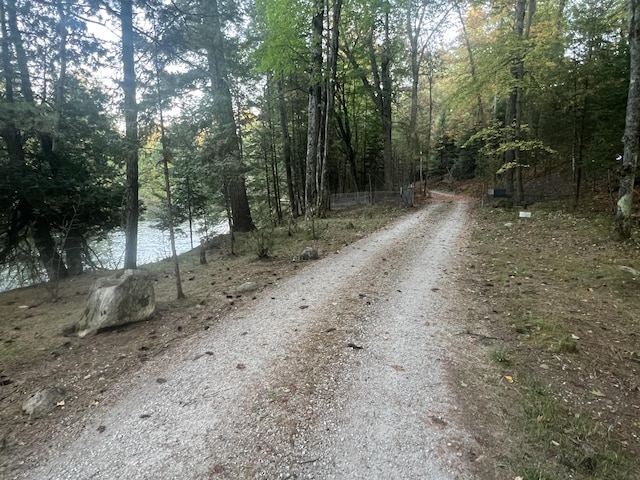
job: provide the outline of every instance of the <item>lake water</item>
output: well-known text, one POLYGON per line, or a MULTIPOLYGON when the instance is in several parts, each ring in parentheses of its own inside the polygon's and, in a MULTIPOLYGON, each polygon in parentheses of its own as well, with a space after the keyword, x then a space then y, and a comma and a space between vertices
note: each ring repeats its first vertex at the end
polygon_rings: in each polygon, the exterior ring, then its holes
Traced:
MULTIPOLYGON (((138 228, 137 263, 139 265, 156 262, 171 256, 171 246, 168 232, 153 228, 154 222, 146 221, 140 221, 138 228)), ((124 267, 125 236, 123 231, 113 231, 105 239, 99 242, 92 242, 91 247, 98 258, 97 265, 110 270, 120 269, 124 267)), ((19 275, 0 266, 0 291, 26 286, 32 283, 26 275, 19 275)), ((192 250, 188 224, 177 227, 175 237, 177 254, 180 254, 192 250)), ((228 233, 228 225, 225 220, 209 230, 209 235, 228 233)), ((199 247, 200 241, 199 226, 194 226, 193 247, 199 247)))
MULTIPOLYGON (((154 228, 152 222, 144 221, 139 223, 138 230, 137 261, 138 265, 156 262, 171 256, 171 248, 168 230, 164 231, 154 228)), ((125 243, 124 231, 115 231, 110 234, 106 240, 96 243, 93 247, 106 268, 111 269, 123 268, 124 263, 125 243)), ((182 225, 176 229, 175 238, 176 250, 179 255, 192 249, 188 225, 182 225)), ((210 229, 210 234, 223 234, 228 232, 228 225, 225 221, 210 229)), ((193 248, 198 247, 200 242, 199 226, 194 225, 193 248)))

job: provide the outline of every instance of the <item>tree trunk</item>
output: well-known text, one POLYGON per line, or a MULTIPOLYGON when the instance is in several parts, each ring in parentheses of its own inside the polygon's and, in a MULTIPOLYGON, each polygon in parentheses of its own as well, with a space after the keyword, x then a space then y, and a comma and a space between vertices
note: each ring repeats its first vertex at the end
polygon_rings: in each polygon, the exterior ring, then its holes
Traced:
MULTIPOLYGON (((411 21, 408 22, 410 44, 411 48, 410 52, 411 88, 411 97, 410 114, 408 130, 409 150, 409 155, 411 162, 416 163, 419 161, 419 144, 417 130, 418 106, 419 79, 421 60, 419 57, 418 44, 418 32, 412 30, 411 21)), ((420 168, 420 181, 422 181, 422 168, 420 168)), ((407 15, 409 19, 412 17, 407 15)))
MULTIPOLYGON (((516 84, 510 93, 505 125, 511 133, 507 140, 517 143, 521 140, 522 135, 521 131, 522 121, 523 97, 524 93, 523 84, 525 71, 523 53, 519 50, 513 60, 512 73, 516 84)), ((522 173, 522 162, 520 149, 516 146, 505 154, 505 163, 512 163, 508 171, 509 187, 516 205, 521 205, 524 201, 524 193, 522 173)), ((521 42, 527 38, 535 7, 535 0, 517 0, 515 12, 515 20, 514 33, 521 42), (529 16, 527 20, 527 1, 529 1, 529 16)))
POLYGON ((392 94, 390 29, 388 12, 385 12, 383 21, 384 35, 381 48, 374 43, 374 35, 375 25, 370 25, 366 40, 366 45, 373 79, 370 81, 365 72, 361 67, 353 51, 345 49, 345 53, 354 69, 358 73, 380 116, 381 124, 380 136, 383 144, 384 189, 393 190, 395 183, 393 164, 392 143, 392 94), (380 52, 380 61, 378 65, 378 52, 380 52))
POLYGON ((318 130, 318 138, 316 167, 315 188, 316 193, 314 206, 313 206, 316 216, 323 216, 322 207, 323 203, 321 183, 321 178, 326 167, 325 156, 325 138, 328 102, 327 101, 327 81, 325 77, 322 84, 321 93, 321 97, 319 113, 320 122, 318 130))
MULTIPOLYGON (((434 75, 433 57, 428 48, 433 35, 440 31, 450 12, 453 7, 449 7, 442 16, 436 27, 429 33, 424 30, 424 21, 429 9, 434 7, 427 3, 421 3, 407 2, 407 31, 410 47, 411 101, 408 132, 409 152, 413 166, 419 163, 420 182, 424 181, 423 168, 423 154, 418 135, 417 127, 418 121, 420 72, 425 59, 428 58, 428 70, 427 75, 429 82, 429 116, 426 136, 430 136, 431 120, 433 107, 432 102, 432 94, 434 75)), ((472 82, 475 74, 475 65, 472 57, 464 23, 459 5, 457 5, 464 35, 467 42, 472 66, 472 82)), ((429 137, 426 143, 431 142, 429 137)), ((426 149, 430 149, 427 144, 426 149)))
POLYGON ((290 205, 291 216, 297 216, 297 205, 294 190, 292 170, 292 151, 291 140, 289 132, 286 111, 286 105, 284 93, 284 86, 282 78, 279 78, 277 82, 278 98, 278 107, 280 122, 281 133, 283 142, 283 156, 285 167, 287 187, 287 193, 290 205))
POLYGON ((392 98, 391 61, 391 54, 389 13, 385 11, 384 18, 384 42, 382 48, 381 66, 380 70, 382 87, 381 96, 381 112, 383 144, 384 169, 385 179, 384 177, 385 190, 390 191, 394 189, 396 181, 394 176, 392 142, 392 98))
POLYGON ((186 298, 182 287, 179 262, 175 244, 175 235, 173 211, 172 196, 168 164, 169 164, 169 152, 166 143, 166 139, 162 116, 161 112, 161 117, 162 157, 163 171, 165 186, 169 231, 172 256, 174 267, 174 273, 176 281, 176 289, 177 299, 181 299, 186 298))
POLYGON ((137 269, 137 247, 139 208, 138 148, 138 132, 136 90, 136 78, 135 69, 132 0, 121 0, 121 7, 122 53, 125 127, 126 157, 126 182, 125 205, 125 248, 124 269, 137 269))
MULTIPOLYGON (((515 140, 514 130, 513 127, 515 123, 516 97, 516 91, 514 87, 511 92, 507 101, 505 117, 505 128, 506 126, 505 142, 511 142, 515 140)), ((514 202, 515 200, 515 178, 513 165, 515 162, 515 149, 505 150, 503 160, 504 164, 510 166, 506 171, 507 181, 507 189, 514 202)))
POLYGON ((341 12, 343 0, 335 0, 333 7, 333 11, 328 54, 328 67, 329 71, 326 81, 326 101, 324 125, 324 134, 323 139, 324 143, 320 176, 318 198, 318 209, 322 214, 328 207, 327 189, 325 184, 326 180, 327 164, 330 157, 330 151, 332 139, 335 99, 335 94, 337 79, 337 67, 338 55, 341 12))
MULTIPOLYGON (((56 112, 55 127, 51 139, 51 158, 55 161, 59 148, 59 137, 61 128, 61 123, 65 101, 65 87, 68 57, 67 52, 67 13, 65 7, 65 3, 61 0, 57 0, 56 5, 59 18, 59 22, 57 28, 60 41, 58 55, 60 66, 59 74, 55 87, 55 102, 56 112)), ((69 275, 74 276, 79 275, 83 273, 83 264, 82 257, 85 243, 84 232, 77 228, 71 226, 65 234, 64 245, 63 245, 66 263, 69 275)), ((73 225, 75 219, 71 218, 71 224, 73 225)))
POLYGON ((187 199, 187 208, 189 228, 190 246, 192 250, 194 248, 193 235, 193 216, 192 201, 192 197, 190 177, 190 172, 186 178, 187 199))
MULTIPOLYGON (((518 205, 524 205, 523 170, 523 162, 520 148, 516 147, 514 150, 514 156, 515 168, 514 172, 515 178, 515 203, 518 205)), ((516 98, 516 112, 514 126, 514 136, 517 141, 522 140, 522 133, 521 129, 522 125, 523 103, 523 97, 524 91, 521 85, 515 88, 516 98)), ((524 66, 522 60, 518 66, 518 79, 520 83, 524 80, 524 66)))
POLYGON ((225 43, 217 0, 208 0, 203 3, 207 23, 208 35, 206 47, 211 84, 211 90, 213 102, 213 114, 215 122, 214 134, 215 155, 217 159, 223 163, 224 174, 227 179, 224 192, 229 195, 228 201, 234 230, 239 232, 250 231, 255 229, 251 215, 246 188, 240 142, 233 107, 233 101, 229 86, 227 65, 225 55, 225 43))
POLYGON ((182 286, 179 261, 176 249, 175 238, 172 192, 169 171, 169 165, 171 154, 167 141, 162 103, 160 75, 161 69, 158 57, 158 53, 156 49, 154 57, 156 80, 156 100, 159 113, 161 145, 162 151, 162 162, 166 200, 168 222, 170 241, 176 284, 176 296, 178 300, 186 298, 182 286))
POLYGON ((50 282, 56 282, 68 276, 68 271, 57 249, 48 224, 43 219, 38 219, 34 224, 32 230, 32 235, 42 263, 45 268, 48 278, 50 282))
MULTIPOLYGON (((471 71, 471 79, 473 83, 477 83, 477 71, 471 43, 466 27, 462 13, 460 3, 456 2, 457 11, 462 28, 463 36, 469 60, 471 71)), ((482 97, 479 93, 477 96, 477 118, 480 125, 484 125, 484 107, 482 97)))
MULTIPOLYGON (((588 96, 585 94, 581 100, 581 104, 579 108, 574 104, 574 117, 572 154, 574 166, 575 185, 574 206, 576 208, 580 200, 584 163, 584 139, 587 120, 588 96)), ((588 77, 585 77, 582 88, 584 92, 588 92, 589 84, 588 77)), ((588 55, 591 56, 591 47, 588 55)), ((577 96, 577 87, 574 90, 577 96)), ((577 104, 577 100, 573 103, 577 104)))
POLYGON ((208 263, 206 257, 206 248, 205 241, 201 239, 201 243, 199 249, 199 264, 201 265, 205 265, 208 263))
POLYGON ((639 145, 640 127, 640 0, 629 0, 628 5, 629 39, 630 71, 630 77, 625 122, 625 129, 623 138, 624 148, 622 163, 622 168, 615 219, 614 233, 617 238, 622 240, 631 238, 632 224, 631 217, 633 202, 633 192, 639 145))
POLYGON ((271 180, 269 168, 270 166, 269 152, 267 150, 267 146, 263 144, 262 150, 264 165, 265 182, 266 190, 267 205, 269 213, 271 213, 273 208, 272 204, 271 189, 271 180))
POLYGON ((274 184, 274 199, 278 223, 282 222, 283 218, 281 198, 280 175, 278 165, 278 160, 274 150, 272 150, 271 161, 271 171, 274 184))
MULTIPOLYGON (((278 223, 282 222, 281 192, 279 171, 275 143, 275 129, 272 117, 272 113, 271 102, 269 102, 269 107, 268 122, 269 130, 268 153, 269 165, 271 172, 271 177, 273 184, 273 195, 274 205, 277 217, 278 223)), ((269 182, 267 179, 267 185, 269 182)))
MULTIPOLYGON (((14 103, 14 75, 10 50, 9 34, 7 23, 7 14, 4 1, 0 0, 0 15, 1 45, 0 53, 2 57, 2 68, 4 95, 5 103, 14 103)), ((15 199, 15 207, 7 234, 4 236, 1 250, 2 256, 0 260, 4 261, 6 253, 13 249, 19 241, 18 232, 27 226, 32 220, 32 208, 18 192, 15 199)), ((4 141, 9 164, 11 168, 20 174, 26 166, 25 161, 24 143, 20 131, 12 121, 6 121, 0 128, 0 135, 4 141)))
POLYGON ((83 267, 82 256, 84 249, 84 245, 82 232, 72 228, 67 233, 64 242, 64 248, 66 263, 68 271, 68 275, 73 276, 83 274, 83 267))
POLYGON ((306 143, 303 139, 302 129, 299 127, 303 121, 298 111, 292 108, 292 127, 293 133, 292 137, 295 141, 295 148, 292 143, 292 152, 294 152, 294 159, 295 167, 293 171, 296 185, 295 192, 297 200, 296 204, 299 208, 298 212, 299 216, 304 214, 305 198, 306 164, 306 151, 305 149, 306 143))
POLYGON ((247 232, 255 230, 255 226, 253 223, 249 206, 246 190, 245 180, 244 177, 235 177, 229 182, 227 190, 229 197, 229 203, 231 211, 234 232, 247 232))
MULTIPOLYGON (((15 53, 17 66, 19 70, 20 88, 24 102, 30 105, 34 105, 34 98, 31 85, 27 58, 18 24, 16 5, 15 0, 7 0, 5 10, 5 3, 1 1, 2 59, 5 81, 5 101, 9 103, 14 102, 13 70, 10 55, 11 45, 15 53)), ((45 218, 45 214, 37 210, 21 195, 17 200, 16 209, 20 211, 21 220, 24 225, 30 224, 30 232, 50 281, 54 282, 66 277, 68 272, 62 257, 53 237, 49 220, 45 218)), ((5 141, 8 155, 13 168, 20 172, 26 165, 23 136, 17 126, 10 121, 1 129, 0 134, 5 141)), ((43 152, 50 161, 51 143, 46 141, 51 136, 38 131, 37 134, 42 144, 43 152)), ((51 162, 52 171, 55 170, 55 164, 51 162)))
POLYGON ((21 91, 25 101, 30 104, 34 104, 34 98, 28 70, 28 63, 27 56, 24 49, 19 28, 18 28, 16 4, 15 0, 7 0, 7 4, 8 24, 11 35, 11 40, 15 53, 19 71, 20 83, 21 91))
POLYGON ((321 124, 322 78, 323 57, 322 48, 322 42, 324 11, 323 0, 315 0, 314 5, 315 14, 312 20, 312 29, 311 52, 312 59, 308 109, 307 147, 306 158, 305 199, 305 214, 307 218, 313 216, 317 200, 317 173, 319 149, 319 143, 321 124))
POLYGON ((9 35, 7 23, 7 15, 4 0, 0 0, 0 25, 2 37, 1 40, 1 49, 3 73, 5 102, 12 103, 14 100, 14 95, 13 78, 14 74, 10 54, 10 48, 9 35))
POLYGON ((430 68, 428 75, 428 95, 429 101, 426 132, 425 147, 424 155, 421 154, 421 163, 424 156, 424 173, 421 167, 421 177, 424 175, 424 180, 421 178, 423 190, 421 194, 426 195, 427 189, 428 170, 431 151, 431 143, 433 124, 433 91, 435 80, 435 74, 433 68, 430 68))
POLYGON ((360 186, 359 176, 358 174, 356 162, 356 152, 353 143, 353 137, 349 115, 348 104, 346 97, 345 89, 342 88, 339 96, 340 110, 341 114, 336 116, 337 129, 344 145, 344 149, 346 150, 347 162, 351 178, 352 186, 357 190, 360 186))

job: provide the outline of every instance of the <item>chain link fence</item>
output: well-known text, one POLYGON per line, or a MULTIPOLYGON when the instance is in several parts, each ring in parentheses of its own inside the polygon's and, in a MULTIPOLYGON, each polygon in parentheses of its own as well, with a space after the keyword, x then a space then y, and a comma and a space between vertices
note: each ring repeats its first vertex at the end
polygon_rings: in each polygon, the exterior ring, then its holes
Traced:
POLYGON ((337 210, 357 206, 370 205, 376 203, 392 203, 403 204, 413 206, 414 189, 412 185, 407 187, 403 187, 398 191, 375 191, 355 192, 335 194, 330 195, 329 204, 330 210, 337 210))

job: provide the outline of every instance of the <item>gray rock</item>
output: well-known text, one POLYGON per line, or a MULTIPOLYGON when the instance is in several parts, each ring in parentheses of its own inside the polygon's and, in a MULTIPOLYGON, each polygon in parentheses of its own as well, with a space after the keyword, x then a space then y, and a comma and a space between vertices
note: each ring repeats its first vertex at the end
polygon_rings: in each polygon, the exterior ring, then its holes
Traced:
POLYGON ((260 287, 257 283, 253 282, 246 282, 236 288, 236 292, 239 294, 243 294, 250 293, 257 291, 260 287))
POLYGON ((98 279, 93 286, 84 311, 73 329, 79 337, 83 337, 100 329, 135 322, 144 321, 152 315, 155 309, 155 296, 152 278, 148 273, 138 270, 126 270, 113 276, 98 279))
POLYGON ((22 409, 25 414, 36 417, 40 417, 45 415, 56 408, 59 402, 64 401, 65 392, 63 389, 56 387, 51 387, 39 391, 29 396, 27 400, 22 404, 22 409))
POLYGON ((315 260, 319 259, 319 255, 317 250, 315 248, 311 247, 306 247, 299 257, 301 261, 311 260, 315 260))

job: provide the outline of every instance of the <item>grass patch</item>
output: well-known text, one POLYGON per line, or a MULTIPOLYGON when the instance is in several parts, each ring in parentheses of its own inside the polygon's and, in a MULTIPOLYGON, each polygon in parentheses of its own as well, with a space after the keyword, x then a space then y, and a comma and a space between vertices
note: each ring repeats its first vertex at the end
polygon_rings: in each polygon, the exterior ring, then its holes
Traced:
POLYGON ((513 362, 512 361, 512 357, 502 350, 494 349, 489 352, 489 358, 493 361, 503 366, 511 366, 513 362))
POLYGON ((574 353, 578 353, 578 345, 576 339, 572 334, 568 333, 562 321, 545 319, 531 319, 529 314, 526 317, 522 318, 511 324, 514 331, 524 337, 529 344, 535 348, 543 348, 553 352, 574 353))
POLYGON ((633 459, 613 442, 606 428, 600 420, 578 412, 571 406, 557 397, 558 392, 537 373, 529 370, 524 366, 520 366, 515 369, 518 373, 518 384, 511 387, 517 391, 519 400, 510 411, 509 421, 516 432, 521 432, 523 442, 522 449, 513 459, 513 468, 522 478, 559 480, 568 478, 587 479, 634 479, 637 468, 633 459))
POLYGON ((548 347, 552 352, 565 353, 578 353, 578 348, 576 340, 570 336, 564 336, 556 340, 548 343, 548 347))

